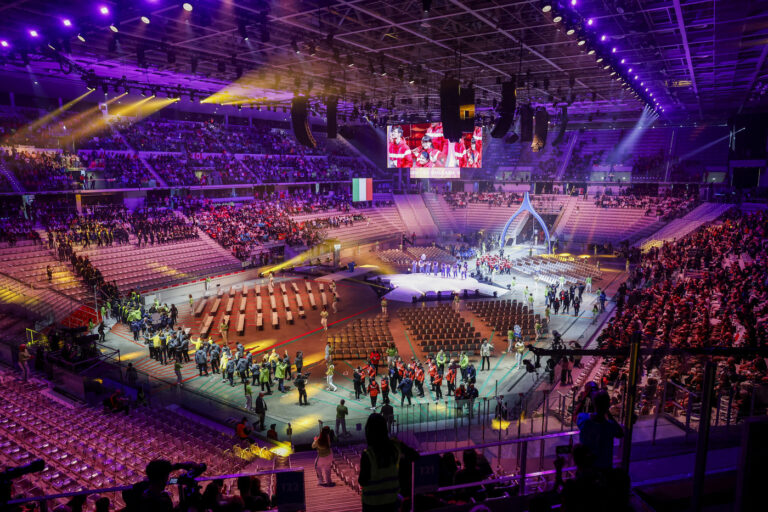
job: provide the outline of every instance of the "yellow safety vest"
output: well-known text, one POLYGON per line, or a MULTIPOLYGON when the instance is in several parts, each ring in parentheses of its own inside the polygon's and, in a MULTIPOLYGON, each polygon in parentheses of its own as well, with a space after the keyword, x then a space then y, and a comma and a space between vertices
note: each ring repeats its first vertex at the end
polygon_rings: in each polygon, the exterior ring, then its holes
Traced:
POLYGON ((392 447, 395 452, 395 461, 388 466, 384 467, 380 467, 372 450, 368 449, 365 450, 370 462, 371 479, 362 489, 362 503, 365 505, 376 506, 380 506, 397 503, 399 490, 399 468, 400 450, 393 442, 392 447))

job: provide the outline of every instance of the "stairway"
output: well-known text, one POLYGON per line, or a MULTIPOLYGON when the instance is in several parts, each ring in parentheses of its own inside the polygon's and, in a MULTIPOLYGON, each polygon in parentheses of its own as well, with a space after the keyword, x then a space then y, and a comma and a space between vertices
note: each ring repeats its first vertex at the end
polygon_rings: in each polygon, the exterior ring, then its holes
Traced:
POLYGON ((336 484, 332 487, 320 486, 314 469, 315 451, 297 453, 291 456, 291 467, 304 467, 305 497, 308 512, 349 512, 361 510, 361 498, 355 491, 340 480, 336 474, 332 474, 332 479, 336 484))
POLYGON ((421 195, 413 194, 407 194, 403 195, 394 195, 395 204, 405 225, 407 234, 415 233, 417 237, 433 237, 438 235, 439 231, 438 227, 435 223, 421 195))
POLYGON ((166 187, 168 186, 166 182, 157 174, 153 167, 149 164, 141 153, 137 151, 131 146, 126 138, 120 133, 118 129, 113 127, 112 131, 115 133, 116 137, 122 141, 131 153, 137 155, 138 158, 147 171, 155 178, 157 186, 166 187))
POLYGON ((11 171, 6 168, 4 164, 0 160, 0 175, 3 175, 10 184, 13 192, 20 193, 24 193, 25 190, 16 177, 11 171))
POLYGON ((731 204, 711 203, 703 203, 681 218, 675 219, 668 224, 657 230, 652 234, 638 241, 635 245, 641 248, 642 251, 646 251, 654 247, 660 247, 664 242, 671 241, 682 238, 705 224, 713 221, 735 206, 731 204))
POLYGON ((442 196, 431 192, 426 192, 422 194, 425 203, 442 235, 457 233, 462 231, 461 224, 459 217, 455 214, 442 196))

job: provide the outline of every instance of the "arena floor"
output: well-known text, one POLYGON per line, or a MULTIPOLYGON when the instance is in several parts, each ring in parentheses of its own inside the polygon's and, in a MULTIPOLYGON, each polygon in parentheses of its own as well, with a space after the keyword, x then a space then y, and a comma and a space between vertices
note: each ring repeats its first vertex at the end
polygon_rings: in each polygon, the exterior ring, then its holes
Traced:
MULTIPOLYGON (((273 394, 265 397, 268 405, 267 425, 275 423, 282 440, 288 424, 292 425, 294 443, 309 442, 316 432, 318 420, 334 425, 335 409, 341 399, 346 399, 349 410, 348 428, 354 437, 361 438, 363 432, 356 429, 357 424, 363 425, 371 411, 369 398, 354 399, 352 373, 358 361, 337 361, 334 382, 338 388, 334 393, 326 389, 323 358, 326 335, 336 333, 351 320, 377 315, 380 311, 379 300, 372 288, 356 280, 338 282, 338 289, 342 300, 339 312, 330 316, 327 334, 321 329, 318 310, 307 309, 306 319, 297 318, 294 325, 281 324, 279 331, 265 324, 263 331, 258 331, 251 321, 255 316, 255 310, 247 310, 248 323, 243 337, 232 332, 228 337, 230 347, 240 340, 251 351, 258 355, 275 348, 280 355, 287 349, 293 360, 298 349, 304 352, 305 370, 312 370, 307 390, 310 405, 300 407, 296 390, 287 384, 288 392, 284 394, 273 388, 273 394)), ((150 396, 168 404, 177 403, 199 414, 226 423, 238 419, 246 412, 242 385, 232 387, 218 375, 200 377, 193 361, 184 365, 182 389, 178 391, 172 363, 163 365, 148 357, 148 350, 142 342, 135 342, 127 326, 116 324, 106 336, 106 344, 119 349, 122 363, 133 362, 150 392, 150 396)), ((516 365, 514 355, 504 353, 507 342, 464 306, 461 314, 495 346, 490 371, 478 372, 477 388, 481 397, 524 393, 534 384, 534 378, 516 365)), ((437 403, 425 386, 425 398, 414 397, 414 407, 400 407, 398 395, 390 395, 401 428, 418 429, 450 412, 448 397, 437 403)), ((561 314, 552 316, 550 331, 557 330, 568 340, 577 339, 583 342, 591 337, 598 325, 592 325, 591 302, 596 299, 585 294, 585 303, 579 316, 561 314)), ((389 327, 401 356, 406 360, 423 357, 410 338, 397 314, 399 308, 415 306, 391 301, 389 309, 389 327)), ((175 303, 180 311, 179 325, 191 328, 194 337, 199 330, 200 318, 195 318, 187 300, 187 288, 174 293, 173 289, 163 292, 163 302, 175 303)), ((623 279, 624 271, 608 268, 600 285, 611 293, 623 279)), ((536 282, 525 276, 517 275, 517 287, 504 297, 522 300, 525 287, 536 288, 536 282)), ((538 292, 534 306, 535 313, 543 312, 543 297, 538 292)), ((548 346, 552 337, 547 335, 538 342, 537 346, 548 346)), ((213 339, 222 340, 215 327, 212 331, 213 339)), ((479 356, 470 359, 479 370, 479 356)), ((265 280, 246 282, 250 287, 259 282, 266 285, 265 280)), ((257 386, 253 388, 254 398, 259 391, 257 386)), ((196 295, 204 293, 201 284, 196 295)), ((220 311, 213 325, 218 325, 220 311)))

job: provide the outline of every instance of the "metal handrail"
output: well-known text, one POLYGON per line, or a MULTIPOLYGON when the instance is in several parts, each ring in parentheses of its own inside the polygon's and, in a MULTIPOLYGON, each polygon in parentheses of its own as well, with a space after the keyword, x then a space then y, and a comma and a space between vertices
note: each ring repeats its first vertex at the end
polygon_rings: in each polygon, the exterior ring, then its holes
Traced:
MULTIPOLYGON (((469 487, 475 487, 481 485, 506 481, 511 480, 519 480, 518 494, 523 495, 525 491, 525 479, 532 476, 541 476, 547 474, 552 474, 556 470, 542 471, 531 473, 526 472, 527 458, 527 451, 528 443, 534 441, 539 441, 543 444, 547 439, 552 439, 572 436, 580 433, 578 429, 572 431, 562 432, 541 435, 480 444, 479 445, 456 447, 452 449, 447 449, 435 450, 421 453, 420 456, 438 455, 460 451, 470 448, 475 450, 496 447, 504 445, 520 444, 522 449, 520 457, 521 463, 518 475, 511 475, 495 479, 439 488, 437 490, 438 492, 469 487)), ((411 512, 415 512, 415 469, 416 461, 411 462, 411 512)))

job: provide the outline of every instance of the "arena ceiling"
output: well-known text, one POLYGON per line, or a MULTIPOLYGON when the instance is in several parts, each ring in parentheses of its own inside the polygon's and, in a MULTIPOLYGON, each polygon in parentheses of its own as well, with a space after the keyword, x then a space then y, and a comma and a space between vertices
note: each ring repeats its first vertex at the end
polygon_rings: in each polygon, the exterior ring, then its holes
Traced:
POLYGON ((587 119, 636 115, 646 104, 658 109, 662 119, 673 121, 722 121, 732 114, 766 107, 768 38, 768 2, 738 0, 561 0, 557 2, 517 0, 316 0, 192 0, 187 3, 172 0, 78 1, 48 0, 9 0, 0 5, 0 54, 7 73, 30 70, 39 75, 78 77, 78 72, 91 69, 97 77, 126 78, 128 85, 171 86, 206 94, 217 92, 223 102, 285 104, 295 90, 316 97, 338 93, 346 112, 366 106, 388 113, 418 115, 439 110, 439 81, 448 74, 475 86, 478 112, 490 114, 504 81, 516 76, 518 100, 557 105, 569 104, 569 117, 587 119))

